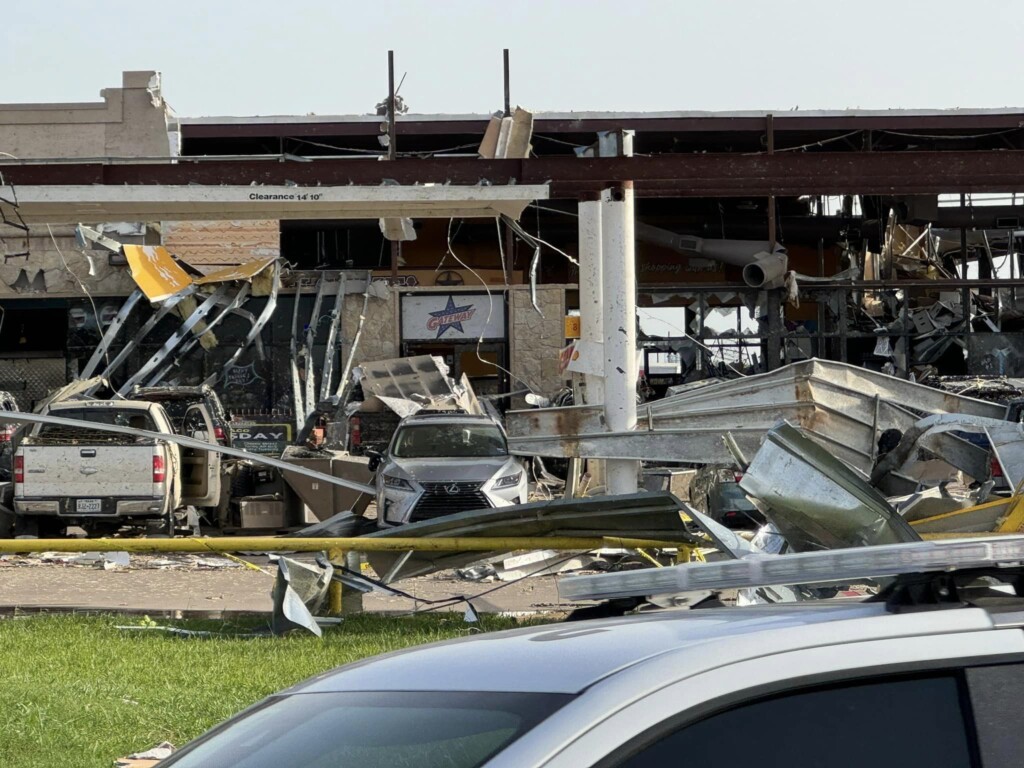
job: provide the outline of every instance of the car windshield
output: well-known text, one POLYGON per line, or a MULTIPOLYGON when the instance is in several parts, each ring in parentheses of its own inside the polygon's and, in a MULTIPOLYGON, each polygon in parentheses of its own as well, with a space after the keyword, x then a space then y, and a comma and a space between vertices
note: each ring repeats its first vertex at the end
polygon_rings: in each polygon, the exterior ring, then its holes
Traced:
MULTIPOLYGON (((62 408, 51 410, 51 416, 92 423, 134 428, 149 431, 156 431, 156 426, 146 410, 109 408, 62 408)), ((43 424, 37 428, 36 436, 49 441, 72 440, 96 440, 110 442, 125 442, 137 439, 90 429, 84 426, 80 429, 61 425, 43 424)))
MULTIPOLYGON (((52 415, 60 418, 78 420, 94 423, 127 427, 151 431, 155 430, 155 426, 147 411, 132 409, 98 408, 68 408, 51 410, 52 415)), ((68 428, 45 424, 39 428, 39 435, 46 435, 68 428)))
POLYGON ((494 424, 446 423, 445 424, 421 424, 404 426, 397 432, 392 453, 396 458, 489 457, 508 456, 507 443, 500 429, 494 424))
POLYGON ((161 764, 175 768, 390 768, 409 765, 418 768, 476 768, 571 699, 567 694, 443 692, 360 692, 299 694, 268 700, 161 764))

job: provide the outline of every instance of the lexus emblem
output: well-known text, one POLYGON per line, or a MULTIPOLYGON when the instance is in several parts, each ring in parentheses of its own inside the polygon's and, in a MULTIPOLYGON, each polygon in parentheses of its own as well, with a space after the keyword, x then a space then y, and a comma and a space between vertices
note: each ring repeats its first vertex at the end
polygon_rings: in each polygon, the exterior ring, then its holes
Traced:
POLYGON ((445 486, 445 490, 448 495, 458 495, 460 492, 460 488, 458 484, 450 484, 452 485, 445 486))

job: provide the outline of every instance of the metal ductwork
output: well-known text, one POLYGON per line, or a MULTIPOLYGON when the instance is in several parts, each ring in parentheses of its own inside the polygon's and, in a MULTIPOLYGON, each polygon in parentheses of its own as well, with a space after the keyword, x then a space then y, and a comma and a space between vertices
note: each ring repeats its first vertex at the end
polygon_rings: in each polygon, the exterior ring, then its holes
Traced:
POLYGON ((635 233, 638 240, 663 247, 690 256, 714 260, 743 268, 743 279, 748 286, 756 288, 773 288, 781 285, 788 267, 788 260, 784 249, 777 247, 773 253, 769 241, 718 239, 706 239, 696 236, 679 234, 654 226, 637 222, 635 226, 635 233))
POLYGON ((755 256, 754 260, 744 265, 742 272, 744 282, 750 287, 765 288, 771 288, 780 286, 784 279, 788 264, 788 259, 784 252, 769 253, 765 251, 755 256))

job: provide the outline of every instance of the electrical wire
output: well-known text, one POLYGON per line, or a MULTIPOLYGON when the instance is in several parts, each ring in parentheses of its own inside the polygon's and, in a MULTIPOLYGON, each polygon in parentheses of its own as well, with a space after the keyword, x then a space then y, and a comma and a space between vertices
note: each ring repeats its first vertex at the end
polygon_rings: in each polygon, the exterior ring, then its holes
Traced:
MULTIPOLYGON (((534 394, 537 390, 531 384, 495 362, 484 359, 480 352, 485 333, 493 314, 493 296, 488 285, 477 272, 470 267, 457 256, 452 248, 452 229, 454 218, 450 218, 447 235, 447 251, 458 264, 473 275, 484 288, 488 298, 488 313, 484 327, 480 332, 475 349, 475 354, 479 361, 507 374, 514 380, 519 382, 525 386, 534 394)), ((501 239, 499 230, 499 248, 501 239)), ((440 263, 435 271, 440 270, 440 263)))
MULTIPOLYGON (((290 141, 326 149, 370 156, 385 156, 386 152, 380 150, 338 146, 306 139, 294 137, 285 137, 290 141)), ((478 148, 480 143, 473 142, 434 150, 412 151, 399 152, 395 154, 400 157, 422 157, 453 152, 463 149, 478 148)))
POLYGON ((817 146, 822 146, 847 139, 861 133, 861 130, 855 130, 839 136, 808 143, 807 144, 791 147, 775 148, 774 153, 797 151, 817 146))
POLYGON ((500 260, 505 287, 507 290, 509 286, 508 279, 508 271, 506 267, 506 258, 499 217, 495 217, 495 222, 498 240, 499 252, 500 260))
MULTIPOLYGON (((691 335, 688 331, 660 318, 655 317, 653 314, 644 308, 638 307, 637 311, 646 314, 652 319, 662 322, 683 334, 683 338, 688 339, 710 354, 715 355, 716 351, 691 335)), ((737 374, 742 377, 746 377, 747 374, 735 368, 733 364, 727 361, 723 357, 722 364, 727 366, 737 374)), ((746 346, 742 337, 738 337, 739 346, 741 350, 745 350, 746 346)), ((718 350, 719 355, 722 350, 718 350)), ((742 308, 737 308, 738 311, 742 308)))
POLYGON ((415 615, 431 612, 464 603, 471 605, 471 601, 479 599, 513 585, 519 582, 585 554, 592 550, 585 550, 572 553, 552 563, 546 563, 541 567, 515 579, 501 583, 481 593, 471 596, 463 595, 431 600, 421 598, 393 587, 389 585, 343 566, 334 566, 349 575, 357 577, 399 596, 430 606, 429 608, 410 611, 407 615, 415 615))
MULTIPOLYGON (((858 129, 842 135, 800 145, 791 147, 775 148, 772 152, 777 153, 797 151, 818 146, 822 146, 846 139, 863 132, 858 129)), ((767 150, 745 153, 745 155, 760 155, 769 154, 767 150)))
POLYGON ((563 215, 574 218, 579 218, 579 214, 572 212, 540 205, 536 203, 531 203, 527 205, 540 211, 544 211, 563 215))
POLYGON ((885 129, 880 129, 875 132, 908 138, 916 138, 940 140, 968 140, 993 137, 1003 135, 1021 130, 1021 126, 998 131, 986 133, 967 135, 941 135, 919 134, 902 132, 885 129))
POLYGON ((547 136, 538 134, 533 134, 532 139, 540 139, 561 145, 572 147, 576 149, 586 149, 587 145, 581 145, 547 136))
POLYGON ((533 247, 544 246, 561 255, 579 268, 579 260, 537 236, 532 235, 525 230, 518 222, 504 214, 501 215, 502 220, 511 227, 513 231, 533 247))
MULTIPOLYGON (((79 276, 75 273, 71 269, 52 231, 51 225, 47 224, 46 226, 52 242, 61 260, 66 271, 72 275, 87 298, 92 308, 96 324, 97 330, 102 337, 102 327, 95 302, 92 296, 79 276)), ((105 350, 104 355, 105 361, 108 367, 110 366, 109 350, 105 350)))
POLYGON ((367 155, 381 156, 386 153, 380 150, 357 148, 347 147, 341 147, 311 140, 292 137, 286 137, 289 141, 293 141, 299 143, 322 148, 367 155))

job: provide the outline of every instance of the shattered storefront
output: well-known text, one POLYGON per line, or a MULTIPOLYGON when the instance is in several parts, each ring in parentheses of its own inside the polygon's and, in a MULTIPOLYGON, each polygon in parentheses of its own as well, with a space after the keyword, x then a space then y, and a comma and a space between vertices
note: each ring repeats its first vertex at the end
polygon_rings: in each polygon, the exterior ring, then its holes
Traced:
MULTIPOLYGON (((192 385, 206 382, 215 388, 229 411, 253 424, 294 424, 295 392, 291 366, 293 360, 301 394, 311 385, 314 400, 335 394, 357 332, 359 336, 355 364, 420 354, 442 357, 457 381, 465 374, 479 394, 500 394, 515 388, 514 380, 529 380, 534 387, 558 388, 557 354, 564 342, 565 287, 545 285, 538 290, 539 310, 523 285, 485 293, 468 288, 393 288, 382 278, 372 279, 368 288, 366 272, 283 272, 275 279, 270 258, 249 263, 265 268, 253 278, 216 284, 217 271, 207 268, 204 276, 175 271, 180 283, 120 297, 21 299, 4 304, 6 322, 0 328, 0 389, 12 392, 25 409, 65 382, 88 375, 106 374, 118 390, 159 382, 192 385), (175 293, 194 282, 195 294, 182 298, 175 293), (200 331, 196 336, 180 333, 185 326, 200 331), (307 382, 307 364, 315 372, 313 382, 307 382), (334 312, 340 295, 342 313, 334 312)), ((161 266, 164 273, 175 268, 173 260, 161 266)))
POLYGON ((507 312, 504 293, 448 292, 403 293, 400 297, 402 355, 430 355, 442 358, 456 380, 465 374, 479 394, 496 394, 506 391, 501 370, 508 368, 508 353, 507 312))

